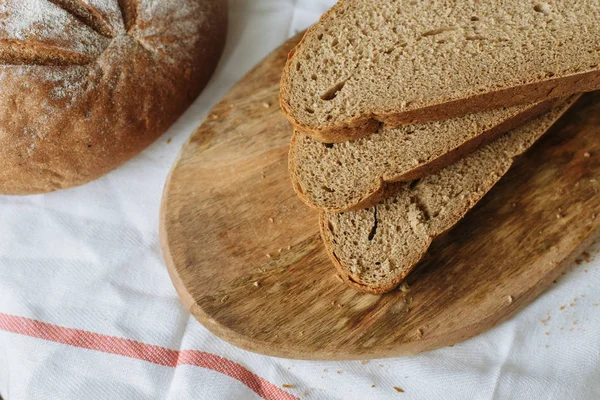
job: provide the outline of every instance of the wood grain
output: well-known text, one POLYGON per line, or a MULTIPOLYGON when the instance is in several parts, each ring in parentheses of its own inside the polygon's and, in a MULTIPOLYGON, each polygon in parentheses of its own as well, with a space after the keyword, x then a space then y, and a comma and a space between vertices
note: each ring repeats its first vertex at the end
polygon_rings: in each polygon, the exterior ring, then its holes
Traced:
POLYGON ((298 40, 296 36, 269 56, 232 89, 185 145, 165 185, 161 214, 161 244, 169 272, 182 300, 196 318, 218 336, 242 348, 275 356, 308 359, 359 359, 397 356, 451 345, 493 327, 539 295, 600 232, 600 147, 600 94, 586 95, 508 174, 458 226, 432 246, 426 258, 408 278, 410 289, 380 296, 361 294, 342 284, 329 261, 319 235, 316 212, 303 205, 293 191, 287 171, 287 152, 292 129, 278 108, 279 77, 288 52, 298 40))

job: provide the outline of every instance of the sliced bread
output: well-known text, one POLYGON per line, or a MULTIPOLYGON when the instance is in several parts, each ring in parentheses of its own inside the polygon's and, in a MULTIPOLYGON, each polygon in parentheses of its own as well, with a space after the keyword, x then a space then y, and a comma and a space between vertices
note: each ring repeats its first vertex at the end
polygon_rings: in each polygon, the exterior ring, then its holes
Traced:
POLYGON ((320 141, 331 143, 360 137, 376 132, 380 121, 392 126, 441 120, 485 110, 535 102, 549 98, 600 89, 600 0, 506 1, 472 1, 450 2, 443 0, 416 1, 412 0, 342 0, 321 17, 320 21, 308 30, 300 43, 290 54, 282 75, 280 100, 283 111, 296 128, 320 141))
POLYGON ((289 169, 294 188, 301 199, 310 206, 330 212, 338 212, 369 207, 381 200, 386 182, 410 181, 435 172, 494 140, 504 133, 541 114, 559 103, 561 99, 554 99, 530 105, 493 110, 437 122, 393 128, 382 128, 376 133, 367 137, 341 143, 325 144, 299 133, 294 133, 289 151, 289 169))
POLYGON ((575 101, 575 97, 521 127, 510 132, 452 165, 414 182, 394 185, 392 195, 369 209, 342 213, 321 213, 320 220, 321 234, 329 254, 344 281, 357 290, 369 293, 383 293, 394 289, 422 258, 434 238, 449 230, 499 181, 513 163, 513 159, 529 148, 575 101))

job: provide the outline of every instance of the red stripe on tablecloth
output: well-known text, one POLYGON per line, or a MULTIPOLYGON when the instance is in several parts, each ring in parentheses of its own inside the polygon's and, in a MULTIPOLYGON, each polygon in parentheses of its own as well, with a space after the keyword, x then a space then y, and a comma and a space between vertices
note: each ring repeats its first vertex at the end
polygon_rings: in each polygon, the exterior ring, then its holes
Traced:
POLYGON ((260 396, 269 400, 278 400, 299 399, 250 371, 238 363, 214 354, 196 350, 174 350, 159 346, 152 345, 129 339, 116 337, 77 329, 63 327, 23 317, 0 313, 0 330, 28 336, 86 349, 109 353, 142 360, 169 367, 176 367, 180 365, 188 365, 201 367, 215 371, 233 378, 243 383, 260 396))

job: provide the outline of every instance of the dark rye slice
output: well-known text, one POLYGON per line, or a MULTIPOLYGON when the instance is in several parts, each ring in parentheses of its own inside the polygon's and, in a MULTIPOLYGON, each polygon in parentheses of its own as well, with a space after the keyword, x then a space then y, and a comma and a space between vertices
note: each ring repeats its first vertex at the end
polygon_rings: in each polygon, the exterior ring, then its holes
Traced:
POLYGON ((494 142, 485 146, 454 164, 415 182, 394 185, 392 195, 369 209, 341 213, 320 213, 321 234, 330 257, 345 282, 352 287, 363 292, 378 294, 393 290, 422 258, 435 238, 452 228, 501 178, 508 170, 516 157, 524 152, 553 125, 556 120, 572 105, 578 96, 574 96, 560 106, 554 108, 543 115, 504 135, 494 142))
POLYGON ((600 88, 600 0, 582 2, 569 0, 541 1, 465 1, 456 3, 440 0, 424 1, 404 0, 342 0, 321 17, 320 21, 307 31, 303 39, 290 54, 282 75, 280 100, 283 111, 298 130, 320 141, 331 143, 361 137, 376 132, 380 121, 393 126, 442 120, 485 110, 561 97, 600 88))
POLYGON ((310 206, 329 212, 338 212, 369 207, 379 201, 384 193, 385 184, 391 182, 410 181, 435 172, 453 163, 510 130, 539 115, 561 102, 559 98, 534 104, 487 111, 437 122, 391 128, 382 127, 374 134, 367 137, 341 143, 325 144, 295 132, 291 141, 289 156, 289 169, 294 188, 301 199, 310 206))

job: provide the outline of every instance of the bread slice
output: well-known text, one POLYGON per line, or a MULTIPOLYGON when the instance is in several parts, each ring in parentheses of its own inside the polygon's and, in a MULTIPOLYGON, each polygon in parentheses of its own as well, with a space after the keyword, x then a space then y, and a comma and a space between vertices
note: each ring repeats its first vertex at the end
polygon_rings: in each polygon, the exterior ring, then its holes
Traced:
POLYGON ((448 2, 443 0, 418 1, 414 0, 342 0, 321 17, 320 21, 307 31, 303 39, 290 54, 281 81, 281 105, 284 112, 297 129, 320 141, 331 143, 361 137, 375 132, 380 121, 392 126, 441 120, 485 110, 535 102, 553 97, 560 97, 600 88, 600 0, 578 1, 569 0, 521 1, 517 0, 448 2))
POLYGON ((338 212, 369 207, 380 200, 387 182, 410 181, 435 172, 494 140, 504 133, 539 115, 562 102, 559 98, 538 103, 493 110, 442 121, 418 125, 411 125, 395 128, 382 128, 371 136, 341 143, 324 144, 302 134, 294 133, 289 151, 289 169, 294 188, 301 199, 310 206, 330 212, 338 212))
POLYGON ((513 159, 529 148, 574 102, 576 98, 571 98, 561 105, 526 124, 504 135, 497 140, 437 173, 413 182, 394 185, 392 196, 367 209, 343 213, 321 213, 320 220, 321 234, 328 252, 344 281, 357 290, 369 293, 383 293, 394 289, 422 258, 434 238, 449 230, 499 181, 513 163, 513 159))

